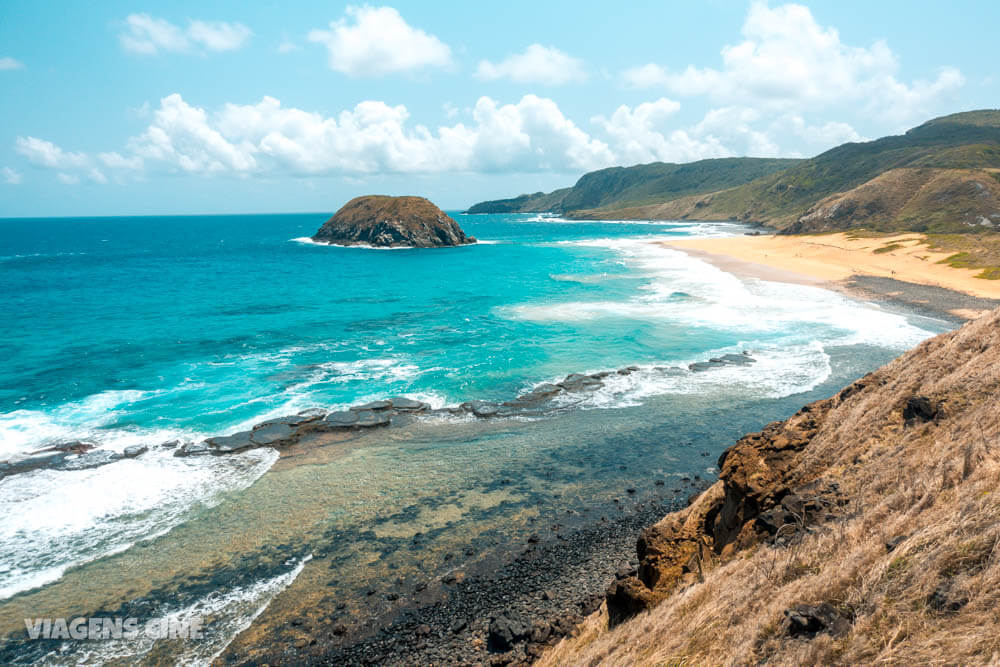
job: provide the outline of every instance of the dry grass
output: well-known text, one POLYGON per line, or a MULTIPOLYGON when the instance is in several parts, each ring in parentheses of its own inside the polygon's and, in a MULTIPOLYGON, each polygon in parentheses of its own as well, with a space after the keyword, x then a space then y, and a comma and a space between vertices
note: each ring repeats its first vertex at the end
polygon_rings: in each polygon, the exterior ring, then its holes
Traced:
POLYGON ((654 609, 608 631, 605 611, 588 618, 573 637, 564 640, 542 657, 541 665, 807 665, 834 664, 947 665, 1000 664, 1000 366, 1000 311, 994 311, 954 333, 930 340, 876 373, 868 388, 838 405, 805 451, 801 464, 824 471, 822 476, 837 483, 850 500, 837 519, 818 526, 789 547, 757 546, 708 573, 703 581, 676 592, 654 609), (788 637, 783 612, 795 603, 830 602, 852 620, 852 631, 838 639, 822 633, 812 640, 788 637), (918 392, 940 401, 945 414, 934 422, 905 426, 900 415, 901 402, 918 392), (885 541, 906 536, 891 552, 885 541))

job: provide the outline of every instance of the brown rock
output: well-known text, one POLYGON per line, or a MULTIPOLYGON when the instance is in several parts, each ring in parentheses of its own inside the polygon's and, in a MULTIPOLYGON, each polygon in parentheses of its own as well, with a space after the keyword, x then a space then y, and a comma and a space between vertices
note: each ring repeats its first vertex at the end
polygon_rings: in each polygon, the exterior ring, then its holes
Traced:
POLYGON ((355 198, 346 204, 312 236, 313 241, 342 245, 368 245, 378 247, 431 247, 454 246, 474 243, 475 239, 467 236, 454 220, 425 198, 412 196, 396 197, 372 195, 355 198))

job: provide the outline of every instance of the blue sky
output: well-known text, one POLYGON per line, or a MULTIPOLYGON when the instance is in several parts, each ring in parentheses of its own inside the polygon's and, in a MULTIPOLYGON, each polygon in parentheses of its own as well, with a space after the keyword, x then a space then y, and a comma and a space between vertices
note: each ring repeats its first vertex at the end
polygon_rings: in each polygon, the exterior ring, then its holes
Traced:
POLYGON ((709 2, 559 2, 342 4, 333 2, 257 3, 230 2, 98 3, 3 0, 0 14, 0 216, 331 211, 353 196, 370 193, 421 194, 452 210, 478 201, 570 185, 584 171, 611 165, 728 156, 810 156, 840 143, 898 132, 939 114, 1000 106, 1000 77, 990 54, 1000 20, 1000 2, 815 2, 804 4, 709 2))

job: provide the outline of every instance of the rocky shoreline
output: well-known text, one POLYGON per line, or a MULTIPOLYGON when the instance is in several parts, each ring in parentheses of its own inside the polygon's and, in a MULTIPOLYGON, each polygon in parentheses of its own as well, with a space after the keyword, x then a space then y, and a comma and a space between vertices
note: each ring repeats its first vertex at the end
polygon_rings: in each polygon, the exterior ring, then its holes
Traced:
MULTIPOLYGON (((178 457, 234 454, 265 446, 281 450, 295 444, 305 435, 316 432, 353 431, 389 426, 417 417, 533 418, 541 417, 571 408, 587 394, 602 388, 610 376, 627 376, 642 370, 639 366, 629 366, 613 371, 602 371, 590 374, 573 373, 556 383, 542 383, 511 400, 500 402, 480 400, 467 401, 455 406, 434 409, 429 404, 406 397, 394 397, 375 401, 328 413, 321 410, 307 410, 297 414, 264 421, 247 430, 194 442, 168 441, 155 446, 159 449, 170 449, 178 457)), ((128 446, 122 453, 101 449, 93 442, 72 441, 55 444, 0 462, 0 478, 39 469, 78 470, 93 468, 140 456, 150 451, 147 445, 128 446)), ((725 367, 753 365, 756 361, 748 350, 740 354, 727 354, 690 364, 685 368, 674 366, 657 366, 646 370, 671 375, 707 372, 725 367)))
MULTIPOLYGON (((531 664, 547 648, 573 632, 579 622, 602 605, 607 588, 616 581, 634 575, 639 562, 622 555, 633 552, 636 538, 665 514, 684 506, 683 489, 678 487, 652 497, 620 505, 619 516, 603 516, 569 531, 556 524, 540 531, 552 536, 528 535, 523 543, 501 546, 491 553, 466 553, 456 559, 452 573, 430 580, 391 584, 389 590, 369 590, 368 597, 390 599, 395 606, 392 612, 375 619, 358 619, 339 605, 321 627, 290 627, 287 634, 252 656, 230 650, 221 657, 222 664, 403 665, 531 664)), ((685 481, 689 493, 699 491, 705 483, 685 481)))

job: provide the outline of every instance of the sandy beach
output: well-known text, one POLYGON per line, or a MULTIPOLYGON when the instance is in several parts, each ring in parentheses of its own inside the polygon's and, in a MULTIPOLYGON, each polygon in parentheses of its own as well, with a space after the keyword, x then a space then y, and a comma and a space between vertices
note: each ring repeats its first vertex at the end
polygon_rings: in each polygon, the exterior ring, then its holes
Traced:
POLYGON ((664 241, 662 245, 683 250, 735 274, 777 281, 824 285, 891 298, 902 297, 902 301, 969 319, 1000 303, 1000 281, 975 278, 981 270, 956 268, 938 262, 948 257, 950 253, 930 251, 922 235, 910 233, 878 238, 856 238, 843 233, 821 235, 789 236, 770 235, 664 241), (927 287, 918 295, 905 295, 906 285, 927 287))

